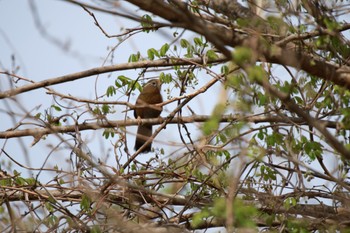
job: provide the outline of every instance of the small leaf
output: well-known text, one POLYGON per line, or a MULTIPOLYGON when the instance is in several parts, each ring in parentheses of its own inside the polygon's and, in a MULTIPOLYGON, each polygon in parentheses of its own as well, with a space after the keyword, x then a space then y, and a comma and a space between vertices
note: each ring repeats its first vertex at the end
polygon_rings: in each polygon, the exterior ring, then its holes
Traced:
POLYGON ((223 65, 221 68, 221 73, 227 75, 229 73, 229 69, 227 65, 223 65))
POLYGON ((144 14, 146 15, 142 16, 141 26, 146 29, 143 30, 143 31, 148 33, 149 32, 152 30, 155 30, 150 28, 154 27, 154 24, 152 19, 151 16, 147 15, 149 14, 144 14))
POLYGON ((135 54, 131 54, 129 57, 128 62, 135 62, 139 61, 141 56, 140 57, 140 52, 139 52, 135 54))
POLYGON ((203 44, 202 39, 197 37, 194 38, 194 43, 199 46, 202 46, 203 44))
POLYGON ((41 115, 41 113, 37 113, 34 117, 34 118, 39 119, 40 119, 41 115))
POLYGON ((297 205, 297 201, 296 198, 292 197, 287 197, 289 198, 286 198, 283 204, 283 205, 286 210, 288 210, 293 207, 297 205))
POLYGON ((160 52, 160 56, 163 57, 164 57, 169 49, 169 45, 170 44, 166 43, 161 47, 160 52))
POLYGON ((110 136, 111 137, 113 138, 115 135, 115 133, 113 129, 111 128, 108 128, 107 130, 106 128, 102 134, 107 140, 110 136))
POLYGON ((148 57, 150 60, 154 60, 154 54, 152 49, 148 49, 147 53, 148 57))
POLYGON ((207 121, 203 124, 203 131, 205 135, 209 135, 214 132, 214 131, 218 129, 219 125, 219 123, 217 119, 213 118, 207 121))
POLYGON ((160 81, 162 81, 163 80, 165 76, 164 72, 161 72, 159 76, 160 81))
POLYGON ((154 60, 155 55, 156 57, 160 57, 159 53, 158 52, 158 51, 153 48, 149 48, 151 49, 148 49, 147 53, 150 60, 154 60))
POLYGON ((102 107, 102 113, 105 115, 109 113, 110 111, 110 106, 106 104, 103 104, 102 107))
POLYGON ((33 185, 36 184, 36 179, 32 178, 29 178, 25 179, 27 184, 29 185, 33 185))
POLYGON ((106 93, 107 97, 108 97, 112 96, 116 94, 116 90, 114 86, 109 86, 106 91, 106 93))
POLYGON ((247 69, 248 74, 248 78, 249 77, 251 81, 257 81, 261 82, 266 76, 266 71, 260 66, 252 66, 247 69))
POLYGON ((91 201, 89 197, 85 194, 83 194, 82 197, 82 199, 80 203, 80 207, 81 209, 86 211, 90 209, 91 201))
POLYGON ((107 129, 105 130, 104 131, 102 134, 105 138, 106 139, 108 139, 110 135, 109 131, 107 129))
POLYGON ((133 83, 133 90, 138 89, 141 93, 142 87, 142 86, 139 82, 135 81, 133 83))
POLYGON ((234 55, 233 53, 234 60, 239 66, 243 66, 243 65, 251 63, 251 60, 253 56, 253 50, 247 47, 237 47, 235 50, 234 55))
POLYGON ((180 42, 180 44, 182 48, 186 48, 190 46, 190 44, 187 40, 183 39, 181 39, 180 42))
POLYGON ((215 50, 208 50, 206 54, 209 60, 210 61, 214 60, 218 58, 218 55, 213 51, 215 50))
POLYGON ((161 72, 159 76, 160 81, 163 83, 170 83, 172 80, 172 75, 170 74, 164 74, 164 72, 161 72))
POLYGON ((50 106, 55 109, 55 110, 59 112, 59 111, 63 111, 62 110, 59 106, 53 105, 50 106))
POLYGON ((264 138, 264 132, 261 130, 259 130, 259 133, 257 135, 260 140, 263 140, 264 138))
POLYGON ((18 186, 21 186, 25 185, 26 182, 24 178, 20 177, 16 177, 15 180, 15 181, 18 186))

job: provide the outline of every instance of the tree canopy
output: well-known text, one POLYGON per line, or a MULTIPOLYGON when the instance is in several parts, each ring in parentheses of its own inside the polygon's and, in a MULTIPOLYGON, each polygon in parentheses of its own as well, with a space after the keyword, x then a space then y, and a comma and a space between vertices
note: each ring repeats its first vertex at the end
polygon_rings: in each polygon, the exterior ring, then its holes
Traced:
MULTIPOLYGON (((8 82, 9 88, 0 87, 0 118, 9 120, 1 128, 0 228, 11 233, 21 230, 51 232, 186 232, 249 231, 310 232, 341 231, 350 230, 350 42, 349 5, 346 1, 284 0, 252 0, 248 1, 220 0, 125 0, 97 0, 91 1, 63 0, 67 8, 78 7, 80 14, 85 14, 100 35, 113 42, 103 65, 58 76, 48 74, 46 79, 38 80, 25 76, 23 70, 0 64, 0 83, 8 82), (163 84, 163 112, 160 118, 134 119, 135 99, 149 78, 159 78, 163 84), (145 155, 133 150, 136 125, 153 124, 153 151, 145 155), (52 104, 43 108, 30 109, 21 101, 21 95, 41 92, 52 104), (133 42, 134 37, 142 38, 142 52, 123 54, 125 62, 114 59, 120 55, 120 45, 133 42), (127 27, 106 31, 100 13, 128 22, 127 27), (80 96, 73 91, 64 91, 72 83, 80 83, 80 88, 95 95, 80 96), (31 151, 40 145, 44 145, 51 150, 47 155, 31 151), (103 78, 108 84, 101 93, 96 91, 103 78), (155 48, 149 36, 158 36, 162 38, 155 48), (95 87, 83 85, 90 77, 94 77, 95 87), (19 162, 24 150, 28 156, 25 162, 19 162), (44 163, 36 164, 36 157, 44 158, 44 163), (23 143, 23 138, 31 138, 31 143, 23 143), (56 91, 57 84, 65 88, 56 91)), ((43 36, 55 43, 55 38, 47 33, 37 16, 37 27, 43 36)), ((40 104, 40 98, 33 98, 33 102, 40 104)))

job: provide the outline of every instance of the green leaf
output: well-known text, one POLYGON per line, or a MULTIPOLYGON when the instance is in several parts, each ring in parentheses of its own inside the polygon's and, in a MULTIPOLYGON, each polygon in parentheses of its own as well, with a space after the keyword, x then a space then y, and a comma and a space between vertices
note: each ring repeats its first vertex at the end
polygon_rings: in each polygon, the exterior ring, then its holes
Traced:
POLYGON ((281 145, 283 143, 284 137, 283 135, 279 133, 274 132, 271 134, 266 135, 266 138, 267 146, 272 146, 281 145))
POLYGON ((36 184, 36 179, 32 178, 29 178, 25 179, 25 180, 28 185, 32 185, 36 184))
POLYGON ((105 139, 109 139, 107 138, 112 137, 112 139, 115 135, 114 129, 108 128, 107 130, 106 128, 102 134, 105 138, 105 139))
POLYGON ((257 105, 260 106, 264 106, 266 105, 268 101, 268 97, 267 95, 260 92, 258 92, 257 97, 257 105))
POLYGON ((323 20, 327 28, 332 31, 333 30, 337 30, 342 26, 338 23, 340 22, 334 21, 333 22, 330 18, 326 17, 323 20))
POLYGON ((221 68, 221 73, 227 75, 229 73, 229 69, 227 65, 223 65, 221 68))
POLYGON ((15 183, 19 186, 22 186, 26 184, 26 180, 24 178, 20 177, 16 177, 15 179, 15 183))
POLYGON ((52 202, 45 202, 45 207, 48 211, 49 212, 53 212, 54 210, 54 208, 52 204, 50 203, 52 202))
MULTIPOLYGON (((194 228, 202 224, 206 219, 210 219, 214 218, 220 221, 225 221, 227 212, 226 210, 228 202, 227 199, 221 198, 217 198, 214 202, 212 207, 205 207, 200 211, 194 214, 191 224, 194 228)), ((254 216, 258 216, 258 211, 254 206, 250 206, 245 203, 239 199, 234 199, 236 200, 231 201, 232 207, 235 213, 233 217, 235 218, 234 222, 237 227, 255 227, 254 216)))
POLYGON ((350 108, 344 108, 340 110, 340 111, 343 116, 342 123, 345 129, 349 129, 350 127, 350 108))
POLYGON ((142 16, 141 21, 141 25, 144 29, 143 31, 147 33, 156 29, 152 28, 152 27, 154 27, 154 24, 152 18, 147 14, 146 14, 142 16))
POLYGON ((102 107, 102 113, 105 115, 109 113, 110 111, 110 106, 106 104, 103 104, 102 107))
POLYGON ((121 81, 123 85, 127 85, 130 81, 131 79, 123 75, 120 75, 120 77, 119 75, 117 79, 121 81))
POLYGON ((139 82, 135 81, 133 83, 133 90, 138 89, 141 93, 142 87, 142 86, 139 82))
POLYGON ((40 118, 42 114, 41 113, 37 113, 34 117, 34 118, 39 119, 40 119, 40 118))
POLYGON ((297 205, 297 200, 293 197, 289 197, 285 199, 283 203, 284 208, 287 210, 288 210, 293 207, 297 205))
POLYGON ((253 56, 253 50, 252 52, 251 48, 245 47, 237 47, 234 52, 233 57, 236 64, 240 66, 241 66, 252 63, 251 62, 251 60, 253 56))
POLYGON ((153 48, 149 48, 151 49, 148 49, 147 53, 150 60, 154 60, 155 56, 157 57, 161 57, 160 56, 157 50, 153 48))
POLYGON ((275 34, 284 35, 285 35, 289 29, 287 24, 282 20, 284 19, 277 17, 273 16, 269 16, 268 15, 267 20, 271 28, 272 29, 277 33, 275 34))
POLYGON ((203 124, 203 131, 205 135, 209 135, 213 132, 217 130, 219 126, 220 120, 226 108, 224 104, 217 104, 214 109, 212 115, 210 119, 203 124))
POLYGON ((82 210, 86 211, 90 210, 91 203, 91 199, 85 194, 83 194, 82 197, 80 204, 81 211, 82 210))
POLYGON ((5 186, 12 186, 13 184, 13 180, 9 178, 4 178, 0 179, 0 187, 5 186))
POLYGON ((90 231, 90 233, 101 233, 102 232, 100 226, 99 225, 96 225, 92 226, 92 227, 90 231))
POLYGON ((218 134, 218 135, 221 142, 225 144, 227 142, 227 138, 225 134, 221 133, 218 134))
POLYGON ((121 76, 118 76, 115 82, 115 86, 118 88, 126 87, 128 88, 123 90, 126 92, 128 92, 130 89, 135 90, 136 88, 140 88, 140 84, 136 81, 130 78, 123 75, 119 75, 121 76))
POLYGON ((215 60, 219 57, 218 56, 215 52, 214 50, 208 50, 206 54, 208 58, 209 61, 215 60))
POLYGON ((309 157, 312 161, 316 159, 317 157, 321 157, 322 153, 323 153, 323 149, 322 145, 318 142, 312 141, 306 141, 304 145, 304 150, 305 152, 309 157))
POLYGON ((160 52, 160 54, 158 54, 162 57, 164 57, 169 49, 169 45, 170 44, 166 43, 161 47, 160 52))
POLYGON ((257 135, 260 140, 263 140, 265 136, 266 133, 262 131, 264 130, 260 129, 258 134, 257 135))
POLYGON ((190 46, 188 47, 187 48, 187 52, 184 56, 188 58, 193 58, 194 50, 195 49, 191 46, 190 46))
POLYGON ((132 172, 133 171, 137 171, 137 168, 135 164, 132 164, 131 167, 132 172))
POLYGON ((191 45, 190 44, 186 39, 181 39, 180 42, 181 47, 183 48, 187 48, 191 45))
POLYGON ((263 165, 260 167, 260 171, 262 178, 265 180, 263 181, 276 180, 276 173, 270 168, 263 165))
POLYGON ((135 62, 139 61, 141 56, 140 53, 141 52, 139 52, 135 54, 131 54, 129 57, 128 62, 135 62))
POLYGON ((116 90, 114 86, 109 86, 106 91, 106 96, 108 97, 112 96, 116 94, 116 90))
POLYGON ((260 66, 252 66, 247 69, 249 79, 252 81, 256 81, 261 82, 266 76, 266 71, 260 66))
POLYGON ((154 60, 154 54, 152 49, 148 49, 147 53, 148 57, 150 60, 154 60))
POLYGON ((55 110, 59 112, 59 111, 63 111, 62 110, 59 106, 53 105, 50 106, 55 109, 55 110))
POLYGON ((169 74, 165 74, 164 72, 161 72, 159 78, 162 83, 170 83, 173 79, 172 80, 172 75, 168 73, 169 74))
POLYGON ((194 40, 194 42, 196 45, 201 47, 203 44, 202 39, 198 37, 195 37, 194 40))

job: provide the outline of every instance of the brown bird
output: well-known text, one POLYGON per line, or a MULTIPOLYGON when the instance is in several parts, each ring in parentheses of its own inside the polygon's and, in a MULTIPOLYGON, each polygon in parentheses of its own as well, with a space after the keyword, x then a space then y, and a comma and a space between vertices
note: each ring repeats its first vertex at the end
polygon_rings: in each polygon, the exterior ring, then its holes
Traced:
MULTIPOLYGON (((161 86, 162 84, 159 79, 152 79, 145 84, 142 91, 138 97, 136 101, 134 113, 134 117, 143 119, 154 118, 159 117, 163 107, 157 107, 153 104, 163 103, 163 99, 161 93, 161 86)), ((134 150, 135 148, 136 152, 140 147, 144 145, 147 140, 152 136, 152 124, 143 124, 138 126, 134 150)), ((151 149, 152 141, 140 152, 142 153, 146 153, 152 150, 151 149)))

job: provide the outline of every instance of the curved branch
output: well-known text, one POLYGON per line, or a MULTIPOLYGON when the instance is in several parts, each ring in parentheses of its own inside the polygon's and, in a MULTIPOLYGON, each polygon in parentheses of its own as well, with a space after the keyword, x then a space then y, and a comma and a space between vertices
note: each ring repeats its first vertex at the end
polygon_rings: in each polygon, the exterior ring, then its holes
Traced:
POLYGON ((36 83, 30 84, 0 93, 0 99, 6 98, 37 89, 49 86, 72 81, 87 77, 94 75, 123 70, 127 70, 140 68, 155 67, 161 67, 183 65, 193 65, 193 63, 199 64, 210 63, 212 64, 215 63, 227 61, 227 59, 223 56, 219 56, 218 58, 210 61, 203 61, 203 59, 199 57, 190 59, 178 58, 173 57, 150 61, 149 60, 143 61, 106 66, 94 68, 79 72, 58 77, 44 80, 36 83))

